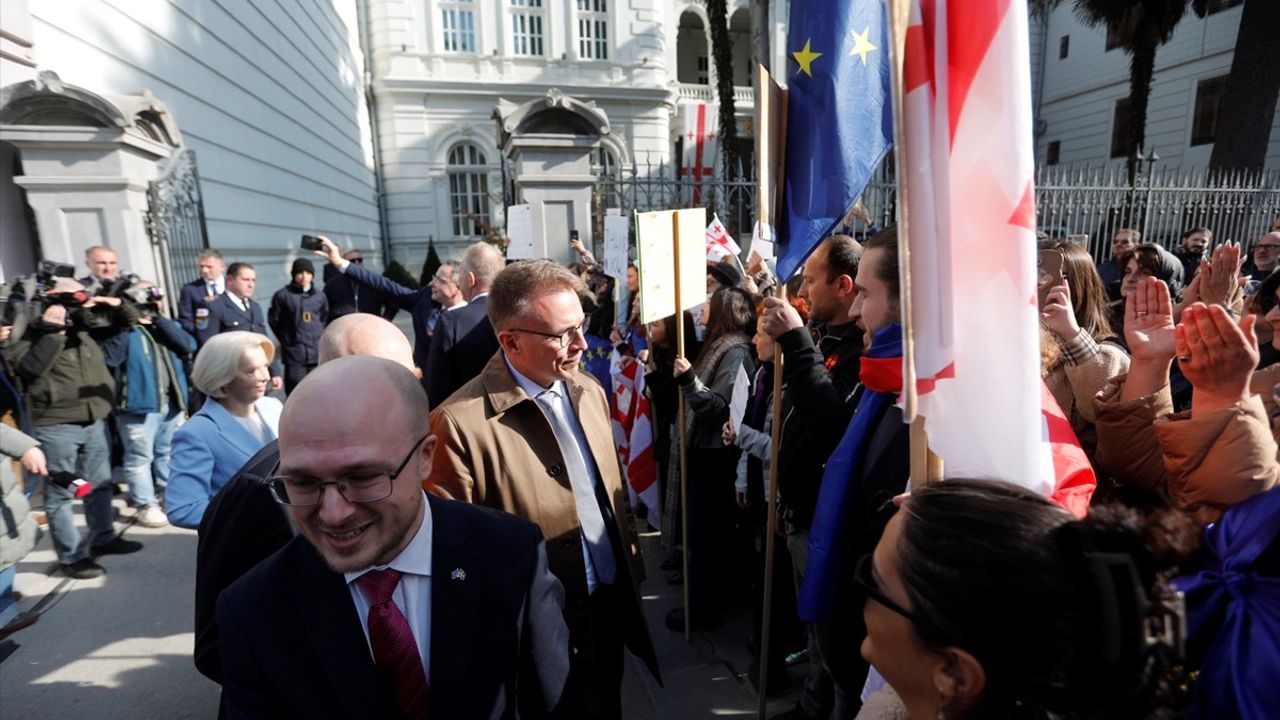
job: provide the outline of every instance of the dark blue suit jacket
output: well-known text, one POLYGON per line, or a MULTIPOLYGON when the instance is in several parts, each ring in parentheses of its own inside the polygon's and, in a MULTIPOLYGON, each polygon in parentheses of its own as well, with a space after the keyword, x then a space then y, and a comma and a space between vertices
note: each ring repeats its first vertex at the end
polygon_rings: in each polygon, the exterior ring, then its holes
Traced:
MULTIPOLYGON (((222 332, 233 331, 245 331, 259 333, 267 337, 268 333, 262 306, 251 299, 249 300, 250 310, 248 314, 231 300, 229 295, 225 293, 207 304, 209 313, 202 328, 197 322, 197 337, 202 347, 209 338, 222 332)), ((272 377, 283 377, 283 368, 278 351, 271 362, 270 371, 272 377)))
POLYGON ((415 335, 413 352, 415 365, 425 371, 427 362, 430 339, 427 322, 431 312, 440 306, 431 297, 430 287, 414 290, 370 270, 357 263, 351 263, 344 272, 346 277, 377 291, 388 305, 408 311, 411 315, 415 335))
POLYGON ((425 387, 432 407, 437 407, 456 391, 479 374, 500 347, 487 315, 487 298, 483 296, 462 307, 442 313, 431 340, 427 362, 423 367, 425 387))
MULTIPOLYGON (((532 523, 504 513, 429 496, 432 518, 432 554, 430 638, 430 715, 436 718, 488 718, 500 706, 499 718, 539 718, 548 716, 547 697, 560 701, 568 668, 568 634, 561 615, 564 593, 547 568, 541 530, 532 523)), ((373 660, 344 577, 330 570, 306 539, 299 536, 224 591, 217 601, 217 622, 225 705, 230 718, 398 718, 394 692, 384 684, 373 660)))
POLYGON ((194 336, 198 334, 196 319, 196 311, 207 306, 207 283, 202 279, 198 279, 183 286, 180 291, 178 302, 178 320, 183 329, 194 336))

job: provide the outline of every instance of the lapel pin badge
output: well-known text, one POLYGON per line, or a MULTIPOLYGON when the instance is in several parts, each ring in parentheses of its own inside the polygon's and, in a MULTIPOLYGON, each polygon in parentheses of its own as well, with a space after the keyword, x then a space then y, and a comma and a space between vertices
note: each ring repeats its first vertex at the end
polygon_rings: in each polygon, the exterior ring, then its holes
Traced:
POLYGON ((461 568, 455 568, 452 572, 450 577, 452 581, 453 580, 463 581, 466 579, 466 575, 465 571, 461 568))

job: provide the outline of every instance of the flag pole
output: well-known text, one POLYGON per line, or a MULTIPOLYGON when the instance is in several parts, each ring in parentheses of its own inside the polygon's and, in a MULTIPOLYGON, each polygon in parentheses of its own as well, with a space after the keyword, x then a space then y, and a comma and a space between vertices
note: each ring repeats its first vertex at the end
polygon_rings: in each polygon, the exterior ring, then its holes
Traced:
POLYGON ((909 441, 911 489, 942 480, 943 460, 930 450, 923 417, 918 414, 917 382, 912 314, 912 280, 910 269, 912 242, 909 230, 909 205, 908 158, 910 150, 904 140, 907 136, 905 125, 903 71, 907 31, 910 20, 910 0, 889 0, 887 7, 891 45, 891 89, 895 137, 894 149, 897 186, 897 231, 900 247, 900 302, 903 337, 903 393, 904 421, 910 423, 909 441))
MULTIPOLYGON (((688 524, 688 483, 687 460, 686 405, 683 391, 677 393, 679 398, 678 412, 679 458, 681 513, 681 534, 683 586, 684 628, 684 638, 687 643, 690 639, 691 629, 688 524)), ((672 212, 672 233, 674 253, 674 290, 676 321, 676 343, 677 357, 685 357, 685 344, 681 286, 679 224, 678 213, 672 212)))
MULTIPOLYGON (((763 579, 762 624, 759 641, 758 717, 763 720, 767 718, 767 695, 771 638, 771 625, 775 539, 777 532, 777 481, 782 420, 783 353, 775 338, 771 431, 770 462, 766 492, 767 506, 763 579)), ((763 236, 773 221, 773 202, 777 197, 769 183, 777 177, 782 157, 782 145, 785 141, 786 94, 773 80, 764 65, 757 64, 756 83, 756 96, 759 100, 756 138, 757 152, 757 201, 759 233, 763 236), (775 144, 780 151, 774 159, 775 144)), ((786 286, 783 278, 779 278, 775 288, 775 298, 786 301, 786 286)))

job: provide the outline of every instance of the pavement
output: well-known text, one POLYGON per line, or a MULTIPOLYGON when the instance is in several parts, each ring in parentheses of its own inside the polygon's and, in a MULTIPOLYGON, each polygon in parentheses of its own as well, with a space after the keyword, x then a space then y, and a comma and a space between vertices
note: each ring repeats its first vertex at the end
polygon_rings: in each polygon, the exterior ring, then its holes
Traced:
MULTIPOLYGON (((93 581, 71 580, 60 575, 48 533, 17 567, 15 589, 23 594, 22 609, 42 612, 39 622, 0 641, 0 718, 91 717, 98 719, 161 717, 175 719, 216 717, 219 688, 196 671, 191 659, 194 640, 192 629, 196 532, 171 527, 151 529, 132 524, 132 514, 117 497, 125 535, 146 545, 138 554, 100 558, 109 574, 93 581)), ((758 700, 745 676, 750 660, 744 641, 750 634, 750 608, 726 609, 725 623, 715 632, 694 632, 689 642, 664 627, 665 612, 680 605, 681 587, 668 585, 658 565, 664 556, 655 533, 641 535, 649 579, 641 591, 665 684, 661 687, 629 653, 623 687, 624 717, 628 720, 674 720, 756 716, 758 700)), ((768 716, 792 708, 805 664, 789 667, 792 691, 769 700, 768 716)))

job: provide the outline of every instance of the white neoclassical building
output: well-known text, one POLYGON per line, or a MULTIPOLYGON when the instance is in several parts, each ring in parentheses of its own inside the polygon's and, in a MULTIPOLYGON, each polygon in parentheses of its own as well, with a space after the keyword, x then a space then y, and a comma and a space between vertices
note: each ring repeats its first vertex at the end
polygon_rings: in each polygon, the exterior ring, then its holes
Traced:
MULTIPOLYGON (((714 101, 715 72, 709 57, 709 26, 705 4, 691 0, 366 0, 370 21, 366 47, 372 79, 378 157, 384 188, 391 252, 411 267, 423 257, 430 239, 445 258, 503 224, 504 201, 534 203, 546 211, 539 225, 549 239, 564 238, 575 228, 587 237, 592 219, 580 190, 602 174, 646 173, 677 164, 687 108, 714 101)), ((747 0, 728 2, 740 147, 749 153, 754 100, 751 86, 752 22, 747 0)), ((768 21, 774 67, 785 67, 785 24, 789 2, 773 2, 768 21)), ((552 257, 568 252, 567 243, 546 246, 552 257)))

